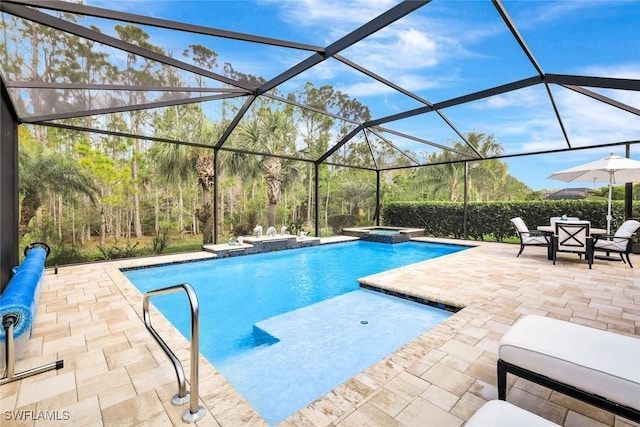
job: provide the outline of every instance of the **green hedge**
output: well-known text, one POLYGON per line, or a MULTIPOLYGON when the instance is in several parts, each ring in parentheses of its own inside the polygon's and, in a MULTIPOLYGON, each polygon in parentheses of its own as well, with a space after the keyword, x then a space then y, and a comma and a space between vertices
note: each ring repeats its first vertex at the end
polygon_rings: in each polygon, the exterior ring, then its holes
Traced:
MULTIPOLYGON (((511 218, 520 216, 532 230, 538 225, 549 224, 549 217, 565 215, 591 220, 592 227, 606 228, 607 200, 555 200, 552 201, 502 202, 468 202, 467 232, 469 239, 482 240, 489 238, 502 242, 505 238, 517 236, 511 218)), ((382 224, 387 226, 424 228, 427 235, 437 237, 464 238, 463 220, 464 216, 464 204, 455 202, 392 202, 383 207, 382 224)), ((612 219, 611 230, 615 231, 624 221, 624 201, 613 201, 612 206, 612 219)), ((633 218, 640 217, 640 207, 633 206, 633 218)))

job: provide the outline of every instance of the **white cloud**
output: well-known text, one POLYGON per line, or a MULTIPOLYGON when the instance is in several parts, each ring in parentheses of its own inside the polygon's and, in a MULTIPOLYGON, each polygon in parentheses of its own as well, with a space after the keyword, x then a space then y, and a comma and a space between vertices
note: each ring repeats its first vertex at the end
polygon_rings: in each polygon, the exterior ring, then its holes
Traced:
POLYGON ((640 63, 631 63, 627 64, 618 64, 605 66, 599 65, 593 65, 584 67, 582 72, 586 75, 591 76, 605 76, 613 78, 636 79, 640 79, 640 63))

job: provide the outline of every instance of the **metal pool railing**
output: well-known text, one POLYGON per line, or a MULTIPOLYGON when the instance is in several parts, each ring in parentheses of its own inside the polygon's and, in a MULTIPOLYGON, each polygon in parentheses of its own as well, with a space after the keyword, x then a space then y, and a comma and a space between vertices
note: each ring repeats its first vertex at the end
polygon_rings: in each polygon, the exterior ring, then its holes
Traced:
POLYGON ((180 405, 190 401, 190 408, 184 412, 182 418, 184 422, 191 423, 195 423, 204 417, 205 413, 205 407, 198 405, 199 395, 199 371, 198 367, 199 351, 199 306, 196 294, 192 286, 186 283, 176 285, 147 292, 144 297, 143 304, 143 312, 144 322, 146 327, 165 353, 174 366, 178 381, 178 393, 173 397, 172 402, 175 405, 180 405), (152 326, 149 311, 149 301, 151 297, 175 292, 180 290, 184 290, 188 297, 191 310, 191 343, 190 368, 191 393, 186 391, 186 382, 183 368, 180 361, 152 326))

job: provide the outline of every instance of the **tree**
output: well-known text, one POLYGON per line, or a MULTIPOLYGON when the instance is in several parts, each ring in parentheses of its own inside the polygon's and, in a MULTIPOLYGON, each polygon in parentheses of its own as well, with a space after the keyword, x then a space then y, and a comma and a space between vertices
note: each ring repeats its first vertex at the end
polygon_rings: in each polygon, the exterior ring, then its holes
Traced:
POLYGON ((66 196, 70 196, 77 192, 87 195, 93 203, 96 189, 91 179, 73 158, 63 153, 48 149, 38 150, 34 147, 27 148, 24 143, 19 153, 19 165, 20 171, 19 188, 22 199, 20 203, 19 236, 22 237, 31 230, 29 224, 42 204, 43 197, 47 191, 54 191, 66 196))
MULTIPOLYGON (((186 145, 162 143, 156 145, 153 151, 156 161, 156 170, 162 175, 169 180, 173 178, 186 179, 195 171, 196 181, 202 192, 202 205, 196 215, 202 224, 203 244, 213 243, 213 200, 212 189, 215 171, 213 160, 213 150, 191 147, 186 145)), ((204 145, 210 145, 219 139, 220 131, 219 127, 212 123, 200 108, 196 106, 184 106, 179 109, 169 109, 162 119, 165 125, 159 135, 181 141, 204 145)))
MULTIPOLYGON (((328 115, 320 113, 314 110, 304 108, 300 110, 300 119, 302 123, 302 137, 306 146, 302 153, 306 156, 314 159, 319 157, 327 150, 331 134, 331 129, 335 122, 335 119, 328 115)), ((312 83, 308 82, 305 86, 303 91, 297 95, 291 94, 289 97, 302 104, 328 112, 335 108, 337 101, 335 89, 329 85, 325 85, 319 88, 314 87, 312 83)), ((313 180, 314 167, 312 163, 308 163, 306 167, 307 180, 306 221, 310 223, 312 210, 313 180)))
MULTIPOLYGON (((263 178, 267 186, 268 210, 268 226, 276 226, 276 208, 283 183, 289 170, 283 167, 283 162, 280 158, 271 155, 293 154, 295 147, 296 129, 292 119, 285 111, 262 107, 254 117, 239 126, 238 138, 251 149, 266 154, 261 159, 259 165, 263 173, 263 178)), ((286 166, 292 166, 289 161, 286 166)))
MULTIPOLYGON (((138 66, 138 56, 128 51, 127 55, 126 68, 123 72, 123 77, 127 85, 137 86, 157 84, 161 83, 166 73, 162 67, 156 68, 159 64, 142 57, 142 63, 138 66)), ((134 228, 136 237, 142 237, 142 230, 140 210, 140 190, 139 186, 140 176, 139 152, 143 149, 140 145, 140 139, 134 138, 131 145, 132 151, 131 156, 134 194, 133 192, 134 228)), ((135 25, 127 24, 123 25, 116 25, 115 29, 120 39, 155 52, 163 53, 162 49, 148 42, 149 36, 145 31, 135 25)), ((140 132, 148 113, 141 111, 130 111, 129 116, 130 133, 135 134, 140 132)), ((142 104, 146 99, 146 91, 128 91, 130 105, 142 104)))

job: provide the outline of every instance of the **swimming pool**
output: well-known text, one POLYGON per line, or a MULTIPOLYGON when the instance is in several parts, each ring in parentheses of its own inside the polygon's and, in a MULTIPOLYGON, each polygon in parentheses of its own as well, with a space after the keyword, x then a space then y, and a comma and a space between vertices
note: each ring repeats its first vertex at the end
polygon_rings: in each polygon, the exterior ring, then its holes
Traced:
MULTIPOLYGON (((302 368, 311 379, 305 380, 295 366, 297 360, 309 360, 309 353, 320 354, 319 349, 329 347, 321 341, 327 336, 327 330, 315 328, 331 320, 338 333, 333 341, 351 337, 355 341, 366 325, 370 332, 384 331, 382 316, 363 310, 365 324, 358 322, 353 334, 348 334, 346 324, 354 321, 348 317, 341 318, 332 309, 340 303, 336 298, 357 291, 351 304, 343 307, 346 312, 375 305, 370 300, 381 296, 375 292, 359 290, 357 278, 466 249, 466 246, 413 242, 391 245, 359 241, 267 253, 126 271, 125 275, 142 292, 180 283, 189 282, 197 293, 200 306, 200 351, 258 411, 270 423, 278 422, 429 328, 414 319, 421 317, 407 307, 414 305, 424 312, 433 308, 386 296, 390 304, 402 304, 383 310, 392 314, 400 310, 412 313, 406 324, 420 324, 419 330, 410 332, 401 342, 392 342, 382 355, 373 351, 373 360, 363 357, 359 348, 351 355, 369 365, 345 361, 335 368, 314 364, 316 372, 308 372, 309 366, 302 368), (318 320, 295 339, 289 333, 311 318, 318 320), (315 384, 327 378, 326 372, 341 370, 337 384, 315 384), (273 321, 286 313, 286 321, 272 331, 273 321), (310 311, 323 301, 325 309, 310 316, 310 311), (287 361, 278 368, 270 365, 274 360, 287 361), (281 397, 275 408, 271 397, 277 394, 281 397), (304 391, 294 389, 296 377, 304 391), (286 387, 274 390, 278 383, 286 387), (260 395, 261 390, 268 392, 266 397, 260 395), (274 376, 264 376, 265 370, 274 376)), ((189 337, 190 321, 184 295, 172 294, 154 297, 153 303, 185 336, 189 337)), ((379 337, 365 339, 370 347, 383 348, 379 337)), ((451 314, 438 309, 437 323, 451 314)), ((402 335, 395 330, 387 335, 394 340, 402 335)), ((393 325, 393 320, 386 319, 386 324, 393 325)))

